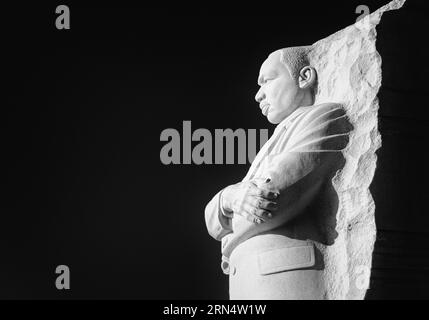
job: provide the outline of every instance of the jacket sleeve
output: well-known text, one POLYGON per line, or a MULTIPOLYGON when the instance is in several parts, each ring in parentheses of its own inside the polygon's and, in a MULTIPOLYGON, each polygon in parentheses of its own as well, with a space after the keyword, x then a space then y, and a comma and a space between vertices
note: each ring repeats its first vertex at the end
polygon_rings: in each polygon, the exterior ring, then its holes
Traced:
POLYGON ((205 218, 206 226, 210 235, 216 240, 221 241, 224 236, 232 232, 232 221, 231 223, 232 214, 228 213, 223 210, 221 205, 222 201, 222 194, 223 190, 219 191, 207 205, 205 209, 205 218))
POLYGON ((268 175, 271 179, 269 188, 280 193, 279 206, 280 217, 278 223, 284 223, 296 216, 306 204, 310 202, 318 192, 319 188, 344 164, 344 157, 342 151, 348 144, 350 131, 353 129, 343 108, 337 104, 326 104, 313 107, 310 111, 302 115, 299 120, 293 123, 290 129, 291 133, 280 153, 272 156, 269 160, 268 175))

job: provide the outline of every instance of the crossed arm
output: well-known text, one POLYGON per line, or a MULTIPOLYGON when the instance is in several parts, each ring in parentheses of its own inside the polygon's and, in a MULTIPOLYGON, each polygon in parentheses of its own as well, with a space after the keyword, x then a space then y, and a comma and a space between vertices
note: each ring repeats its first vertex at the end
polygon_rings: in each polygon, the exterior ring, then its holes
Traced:
POLYGON ((207 205, 205 211, 205 218, 208 231, 211 236, 217 240, 221 240, 226 234, 233 232, 231 220, 234 215, 239 215, 256 224, 268 223, 273 227, 281 225, 288 222, 301 212, 300 208, 309 202, 316 194, 318 189, 332 170, 338 170, 343 159, 342 150, 348 145, 348 136, 352 128, 344 110, 337 105, 330 105, 316 107, 303 117, 293 130, 295 130, 289 138, 283 151, 270 157, 267 171, 263 173, 265 178, 246 181, 226 187, 216 195, 207 205))

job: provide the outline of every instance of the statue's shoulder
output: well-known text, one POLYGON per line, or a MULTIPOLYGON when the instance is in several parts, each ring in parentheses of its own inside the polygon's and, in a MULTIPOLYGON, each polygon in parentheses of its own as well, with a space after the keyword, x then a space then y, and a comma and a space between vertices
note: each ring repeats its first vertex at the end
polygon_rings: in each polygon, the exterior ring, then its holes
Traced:
POLYGON ((323 103, 321 104, 305 107, 307 109, 303 112, 307 119, 312 119, 317 118, 321 121, 325 121, 342 117, 347 119, 347 114, 346 110, 342 104, 338 103, 323 103))
POLYGON ((336 134, 350 132, 353 128, 345 107, 339 103, 323 103, 316 105, 305 107, 309 109, 305 111, 303 116, 302 121, 306 122, 307 126, 311 128, 315 127, 318 128, 322 128, 326 131, 325 134, 336 134))
POLYGON ((322 103, 317 105, 313 105, 311 108, 313 109, 313 112, 319 113, 326 112, 330 112, 335 111, 340 112, 346 114, 346 110, 343 105, 344 104, 337 103, 333 103, 327 102, 329 103, 322 103))

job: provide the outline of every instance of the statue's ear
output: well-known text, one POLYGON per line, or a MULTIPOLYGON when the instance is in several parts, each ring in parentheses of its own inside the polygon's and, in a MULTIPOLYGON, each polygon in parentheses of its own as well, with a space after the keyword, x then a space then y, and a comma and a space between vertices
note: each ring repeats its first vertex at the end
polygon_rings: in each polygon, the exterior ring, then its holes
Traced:
POLYGON ((316 81, 317 76, 316 71, 313 67, 307 66, 306 66, 301 69, 298 79, 298 84, 301 89, 307 89, 312 88, 316 81))

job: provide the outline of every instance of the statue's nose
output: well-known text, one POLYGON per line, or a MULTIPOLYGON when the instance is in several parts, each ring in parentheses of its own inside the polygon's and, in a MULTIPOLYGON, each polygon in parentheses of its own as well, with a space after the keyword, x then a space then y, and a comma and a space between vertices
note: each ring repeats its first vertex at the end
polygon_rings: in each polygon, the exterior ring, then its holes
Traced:
POLYGON ((260 88, 256 94, 255 96, 255 100, 259 103, 264 99, 265 95, 262 91, 261 89, 263 88, 260 88))

